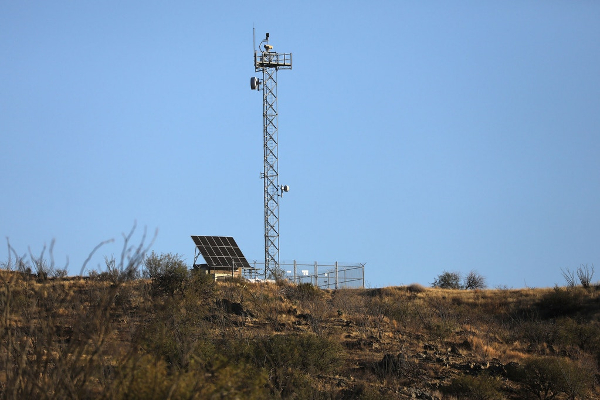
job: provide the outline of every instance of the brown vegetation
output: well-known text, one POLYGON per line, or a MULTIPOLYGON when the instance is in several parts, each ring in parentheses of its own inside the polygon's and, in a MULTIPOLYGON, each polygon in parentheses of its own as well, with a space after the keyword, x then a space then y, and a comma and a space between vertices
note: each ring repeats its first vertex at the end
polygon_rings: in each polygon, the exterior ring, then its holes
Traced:
POLYGON ((150 279, 119 279, 119 274, 83 279, 40 279, 33 275, 3 271, 0 277, 1 330, 0 335, 0 397, 5 398, 77 398, 146 399, 215 398, 442 399, 572 399, 599 398, 598 365, 600 358, 600 291, 595 287, 511 290, 447 290, 412 286, 375 289, 345 289, 326 291, 307 285, 252 283, 237 279, 217 283, 198 273, 187 274, 164 290, 150 279))

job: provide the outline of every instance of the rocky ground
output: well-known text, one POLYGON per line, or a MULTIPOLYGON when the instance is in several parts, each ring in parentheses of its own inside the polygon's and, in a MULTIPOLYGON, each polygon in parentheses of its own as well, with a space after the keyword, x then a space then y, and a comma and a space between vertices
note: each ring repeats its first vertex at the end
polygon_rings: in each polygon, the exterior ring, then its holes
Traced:
POLYGON ((0 297, 3 307, 0 379, 3 397, 136 398, 356 398, 439 399, 600 398, 598 363, 600 356, 600 292, 596 287, 510 290, 448 290, 425 288, 418 285, 377 289, 345 289, 326 291, 306 285, 251 283, 240 280, 216 283, 192 277, 166 289, 150 280, 112 281, 105 276, 85 279, 42 280, 4 275, 0 297))

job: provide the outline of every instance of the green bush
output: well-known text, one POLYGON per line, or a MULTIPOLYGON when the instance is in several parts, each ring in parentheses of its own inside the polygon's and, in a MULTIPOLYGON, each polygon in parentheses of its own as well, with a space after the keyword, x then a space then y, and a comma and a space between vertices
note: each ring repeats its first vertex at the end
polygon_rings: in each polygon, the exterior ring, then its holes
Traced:
POLYGON ((161 294, 167 294, 172 295, 176 292, 182 290, 184 281, 189 277, 189 271, 187 266, 179 255, 170 253, 158 255, 152 252, 150 256, 146 257, 144 261, 144 265, 148 275, 152 281, 152 286, 154 293, 161 294))

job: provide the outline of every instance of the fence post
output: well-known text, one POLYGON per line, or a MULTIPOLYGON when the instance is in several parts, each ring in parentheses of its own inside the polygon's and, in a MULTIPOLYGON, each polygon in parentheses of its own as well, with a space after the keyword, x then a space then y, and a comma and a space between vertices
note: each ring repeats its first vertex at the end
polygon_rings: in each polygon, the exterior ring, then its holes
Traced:
POLYGON ((362 268, 362 287, 364 290, 364 285, 365 281, 364 274, 365 265, 363 264, 361 264, 362 268))
POLYGON ((297 275, 297 263, 295 259, 293 262, 293 281, 295 285, 297 283, 296 279, 297 275))
POLYGON ((336 260, 335 265, 335 289, 338 289, 338 263, 336 260))
POLYGON ((314 264, 314 273, 315 281, 314 283, 315 287, 318 287, 318 268, 317 261, 315 261, 314 264))

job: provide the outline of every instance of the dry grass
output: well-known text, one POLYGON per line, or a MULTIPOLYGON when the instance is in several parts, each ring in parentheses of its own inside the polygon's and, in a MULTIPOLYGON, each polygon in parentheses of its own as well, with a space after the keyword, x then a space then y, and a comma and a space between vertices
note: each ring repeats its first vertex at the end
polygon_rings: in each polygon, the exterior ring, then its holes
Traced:
MULTIPOLYGON (((0 352, 0 393, 2 398, 136 398, 196 398, 219 397, 259 398, 327 397, 334 398, 406 398, 425 396, 449 399, 457 396, 443 389, 463 390, 465 385, 485 385, 487 380, 456 380, 460 377, 486 374, 501 382, 483 388, 503 398, 521 398, 526 381, 509 376, 505 369, 511 364, 526 365, 529 358, 542 356, 573 360, 568 366, 596 374, 600 352, 600 290, 575 288, 569 292, 553 289, 495 290, 443 290, 413 286, 325 291, 307 285, 263 284, 234 280, 216 284, 191 279, 173 296, 152 294, 150 281, 141 280, 114 282, 80 279, 36 280, 33 276, 0 270, 0 301, 2 309, 0 352), (575 309, 574 314, 550 318, 544 307, 566 299, 572 308, 552 309, 556 314, 575 309)), ((598 384, 586 381, 584 390, 589 399, 600 395, 598 384)), ((556 398, 567 398, 562 392, 556 398)))

